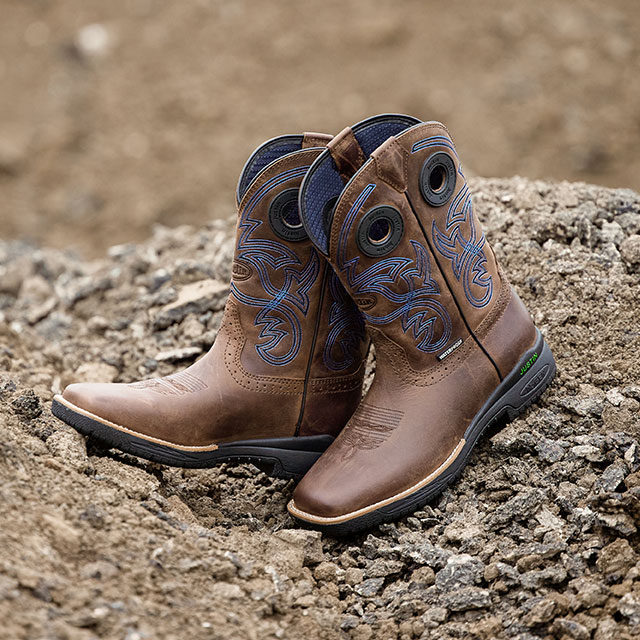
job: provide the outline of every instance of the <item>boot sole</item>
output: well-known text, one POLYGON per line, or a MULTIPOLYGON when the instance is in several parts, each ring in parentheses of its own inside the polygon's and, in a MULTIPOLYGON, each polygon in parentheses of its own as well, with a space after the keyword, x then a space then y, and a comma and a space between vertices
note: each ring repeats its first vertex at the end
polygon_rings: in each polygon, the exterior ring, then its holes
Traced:
POLYGON ((527 351, 516 366, 503 380, 476 415, 459 443, 444 463, 435 471, 416 485, 395 496, 351 513, 334 517, 319 517, 298 509, 292 500, 287 507, 292 516, 302 523, 329 534, 341 536, 355 533, 382 523, 398 519, 419 509, 440 494, 458 479, 467 464, 475 444, 486 430, 497 422, 506 418, 505 425, 519 416, 531 405, 539 399, 555 377, 556 365, 550 349, 538 331, 535 346, 527 351))
POLYGON ((183 446, 152 438, 118 425, 111 425, 99 417, 72 404, 60 396, 53 399, 52 414, 84 435, 94 438, 107 446, 144 459, 169 466, 187 468, 210 468, 223 463, 250 463, 272 477, 286 479, 300 479, 334 440, 328 435, 246 440, 196 447, 183 446))

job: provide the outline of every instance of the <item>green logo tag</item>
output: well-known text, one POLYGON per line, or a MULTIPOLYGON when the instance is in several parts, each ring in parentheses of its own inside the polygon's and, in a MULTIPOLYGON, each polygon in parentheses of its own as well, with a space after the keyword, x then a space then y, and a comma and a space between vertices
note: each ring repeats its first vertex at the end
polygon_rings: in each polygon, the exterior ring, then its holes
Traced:
POLYGON ((521 376, 525 374, 535 362, 537 360, 538 356, 537 352, 534 352, 534 353, 528 361, 522 366, 520 370, 520 374, 521 376))

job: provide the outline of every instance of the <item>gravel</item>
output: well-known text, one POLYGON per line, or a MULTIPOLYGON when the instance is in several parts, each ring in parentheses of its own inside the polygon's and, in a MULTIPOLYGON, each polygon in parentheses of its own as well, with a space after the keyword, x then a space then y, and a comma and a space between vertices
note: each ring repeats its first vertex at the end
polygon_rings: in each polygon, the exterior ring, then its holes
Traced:
POLYGON ((103 448, 83 438, 51 416, 51 395, 76 380, 129 381, 174 372, 203 353, 215 340, 228 287, 234 221, 213 222, 204 229, 159 227, 147 243, 114 247, 104 259, 86 263, 70 253, 13 242, 0 242, 0 516, 0 615, 6 637, 87 640, 95 638, 373 638, 424 639, 477 638, 626 640, 640 636, 640 385, 637 354, 640 349, 640 195, 628 190, 612 190, 581 184, 553 184, 516 178, 508 180, 473 179, 475 204, 497 256, 555 352, 559 376, 539 404, 511 424, 483 439, 458 483, 418 513, 349 539, 336 539, 298 528, 285 512, 293 483, 269 478, 250 466, 195 470, 169 469, 103 448))

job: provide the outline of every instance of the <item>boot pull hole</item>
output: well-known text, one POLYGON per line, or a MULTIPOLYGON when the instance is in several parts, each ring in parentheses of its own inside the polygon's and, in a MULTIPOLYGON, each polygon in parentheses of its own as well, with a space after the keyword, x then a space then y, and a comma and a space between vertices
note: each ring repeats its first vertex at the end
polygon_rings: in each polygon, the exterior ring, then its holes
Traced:
POLYGON ((368 235, 370 241, 374 244, 381 244, 388 240, 391 234, 391 226, 387 218, 381 218, 374 221, 369 228, 368 235))
POLYGON ((298 189, 292 188, 284 191, 277 195, 270 204, 268 215, 270 225, 273 231, 278 237, 291 242, 296 242, 308 239, 307 235, 299 215, 298 202, 298 189))
POLYGON ((372 209, 365 214, 358 225, 356 237, 358 246, 361 252, 370 257, 376 257, 386 255, 395 249, 402 239, 404 228, 402 216, 398 210, 388 205, 382 205, 372 209))
POLYGON ((457 179, 456 164, 452 157, 447 152, 436 152, 427 158, 424 163, 419 176, 419 185, 423 197, 428 204, 434 207, 438 207, 443 205, 448 202, 454 193, 457 179))
POLYGON ((429 182, 431 190, 436 193, 440 192, 444 188, 446 184, 446 172, 445 168, 441 165, 436 165, 431 171, 429 178, 429 182))
POLYGON ((302 227, 302 223, 300 219, 297 200, 290 200, 283 205, 282 217, 282 221, 289 229, 297 229, 302 227))

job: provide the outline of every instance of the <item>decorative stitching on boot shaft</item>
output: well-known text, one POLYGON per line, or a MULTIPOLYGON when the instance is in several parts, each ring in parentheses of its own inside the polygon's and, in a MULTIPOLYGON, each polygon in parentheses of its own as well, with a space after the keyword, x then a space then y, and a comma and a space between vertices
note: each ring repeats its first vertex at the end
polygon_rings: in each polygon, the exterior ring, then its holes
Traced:
POLYGON ((376 188, 376 184, 368 184, 358 195, 344 220, 337 239, 336 260, 337 266, 346 279, 350 294, 356 298, 363 294, 379 294, 395 306, 391 312, 382 316, 362 311, 363 316, 371 325, 386 325, 400 318, 403 332, 410 333, 417 342, 416 347, 425 353, 435 353, 447 344, 451 336, 452 325, 450 317, 445 307, 438 299, 440 292, 437 282, 432 278, 429 254, 426 248, 415 240, 409 240, 415 254, 415 259, 402 256, 391 256, 377 261, 359 273, 360 254, 347 259, 347 246, 357 217, 367 199, 376 188))
POLYGON ((360 345, 366 337, 363 317, 354 302, 345 290, 336 273, 332 269, 328 287, 332 302, 329 312, 329 330, 323 351, 323 360, 326 367, 332 371, 341 371, 348 368, 355 363, 356 359, 360 357, 360 345))
MULTIPOLYGON (((463 185, 448 206, 445 229, 441 230, 434 219, 432 223, 432 235, 434 246, 438 253, 449 261, 455 278, 462 283, 466 299, 474 308, 483 308, 491 301, 493 290, 492 276, 486 269, 487 257, 484 250, 486 239, 482 230, 476 223, 473 212, 472 197, 461 166, 458 161, 458 173, 463 181, 463 185)), ((457 152, 451 141, 445 136, 431 136, 412 144, 412 154, 427 148, 442 147, 449 149, 458 160, 457 152)))
POLYGON ((253 233, 263 225, 264 221, 250 217, 259 203, 275 189, 286 182, 302 178, 309 166, 303 166, 289 169, 274 176, 249 198, 240 213, 239 236, 236 249, 236 260, 250 265, 258 275, 265 297, 252 296, 243 292, 234 281, 231 285, 231 289, 238 300, 244 304, 259 308, 253 323, 261 328, 255 349, 260 359, 273 366, 283 366, 292 362, 298 354, 302 343, 302 324, 300 316, 305 319, 310 308, 309 292, 316 281, 319 273, 319 257, 315 249, 311 250, 309 260, 302 265, 298 253, 281 242, 268 238, 253 238, 253 233), (282 286, 274 284, 274 276, 278 272, 283 281, 282 286), (281 354, 283 344, 289 347, 281 354))
MULTIPOLYGON (((247 371, 241 362, 241 356, 246 340, 240 323, 237 304, 233 299, 229 298, 225 312, 224 319, 218 334, 228 338, 224 351, 224 357, 225 367, 235 382, 244 388, 255 392, 279 395, 302 395, 304 387, 304 380, 295 378, 283 378, 254 374, 247 371)), ((327 378, 317 378, 309 380, 309 392, 317 394, 339 393, 354 390, 361 386, 365 371, 365 365, 364 360, 359 369, 352 374, 327 378)))
POLYGON ((263 393, 293 395, 302 393, 304 383, 303 379, 283 378, 253 374, 247 371, 241 363, 241 354, 246 342, 245 337, 240 324, 237 306, 233 299, 228 299, 223 322, 218 334, 225 334, 228 338, 224 353, 224 360, 226 368, 231 376, 239 385, 248 390, 263 393))
POLYGON ((477 347, 473 337, 469 336, 461 347, 457 348, 447 359, 422 371, 415 370, 411 365, 403 348, 398 345, 390 339, 380 329, 370 328, 369 331, 376 350, 376 354, 380 354, 387 360, 398 378, 403 384, 420 387, 429 386, 442 380, 454 372, 471 354, 477 347))

